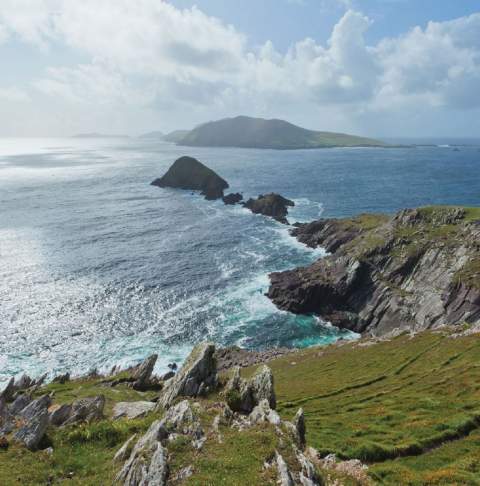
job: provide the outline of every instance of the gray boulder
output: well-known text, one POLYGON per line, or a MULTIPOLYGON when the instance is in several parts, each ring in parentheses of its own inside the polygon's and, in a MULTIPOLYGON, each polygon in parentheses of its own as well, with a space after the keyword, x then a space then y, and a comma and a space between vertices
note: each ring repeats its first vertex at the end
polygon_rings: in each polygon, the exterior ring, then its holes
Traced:
POLYGON ((51 399, 48 395, 44 395, 36 399, 31 402, 18 413, 18 415, 28 422, 34 419, 38 415, 42 414, 46 411, 48 416, 48 408, 51 403, 51 399))
POLYGON ((103 418, 103 413, 105 402, 105 396, 101 395, 95 397, 79 399, 72 403, 70 416, 62 425, 69 425, 78 422, 89 422, 103 418))
POLYGON ((179 434, 190 435, 199 440, 204 435, 199 421, 188 400, 184 400, 167 410, 162 422, 169 433, 175 433, 179 434))
POLYGON ((275 457, 278 474, 278 484, 282 486, 295 486, 293 481, 292 476, 286 463, 282 456, 276 450, 276 455, 275 457))
POLYGON ((293 422, 300 447, 304 448, 306 444, 306 429, 304 413, 303 408, 300 408, 297 412, 294 418, 293 422))
POLYGON ((0 399, 2 398, 7 402, 11 401, 11 400, 16 389, 15 388, 15 380, 13 376, 9 381, 6 386, 0 394, 0 399))
POLYGON ((134 389, 141 390, 148 388, 148 387, 153 370, 158 357, 157 353, 149 356, 145 361, 138 366, 133 374, 134 381, 133 385, 132 385, 134 389))
POLYGON ((268 366, 262 365, 257 370, 253 376, 248 380, 242 379, 240 375, 240 371, 239 366, 235 368, 231 377, 225 389, 225 394, 227 402, 232 410, 249 414, 262 400, 266 400, 269 406, 273 411, 276 407, 276 398, 274 390, 274 385, 273 374, 268 366))
POLYGON ((137 401, 135 402, 120 402, 116 403, 113 410, 113 414, 112 418, 115 420, 121 418, 133 419, 142 417, 146 415, 154 409, 156 405, 155 403, 146 401, 137 401))
POLYGON ((46 431, 48 424, 48 412, 46 408, 38 413, 14 434, 14 438, 25 445, 29 450, 35 450, 43 437, 46 431))
POLYGON ((159 398, 157 407, 169 408, 178 397, 195 397, 207 393, 215 388, 217 384, 217 374, 216 361, 214 357, 215 347, 213 343, 203 343, 194 347, 191 353, 180 370, 166 385, 159 398))
POLYGON ((122 462, 129 458, 130 455, 134 445, 134 440, 136 439, 137 435, 138 434, 134 434, 127 440, 117 452, 114 457, 113 460, 115 462, 122 462))
POLYGON ((155 421, 148 430, 136 443, 128 459, 116 477, 117 482, 126 486, 165 486, 168 474, 167 453, 162 445, 161 441, 168 437, 168 433, 160 421, 155 421))
POLYGON ((20 412, 32 402, 32 397, 28 394, 21 394, 15 398, 14 402, 10 405, 9 410, 12 415, 16 415, 20 412))
POLYGON ((263 399, 252 411, 249 416, 250 423, 253 425, 267 422, 273 425, 277 426, 281 424, 281 419, 277 412, 271 409, 267 400, 263 399))
POLYGON ((50 408, 49 413, 49 420, 50 424, 56 426, 60 426, 66 422, 70 417, 72 413, 72 404, 63 404, 61 405, 56 405, 50 408))

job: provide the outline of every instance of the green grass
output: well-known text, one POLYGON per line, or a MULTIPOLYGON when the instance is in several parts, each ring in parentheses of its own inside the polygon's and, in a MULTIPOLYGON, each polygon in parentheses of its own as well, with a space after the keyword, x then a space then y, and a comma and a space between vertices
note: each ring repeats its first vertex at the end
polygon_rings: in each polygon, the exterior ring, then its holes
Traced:
POLYGON ((301 405, 305 410, 309 443, 325 454, 333 452, 344 458, 358 458, 369 463, 372 476, 386 484, 480 484, 480 479, 473 481, 478 463, 473 458, 480 458, 479 438, 480 418, 480 334, 453 339, 442 333, 427 332, 413 338, 403 335, 392 340, 366 347, 353 343, 305 350, 276 360, 270 363, 274 372, 280 413, 290 418, 301 405), (449 454, 448 467, 438 474, 439 464, 444 456, 449 454), (434 481, 435 473, 442 480, 434 481))
MULTIPOLYGON (((387 485, 480 485, 480 335, 450 338, 451 329, 440 332, 425 332, 414 337, 404 334, 392 340, 369 345, 357 342, 305 349, 269 362, 274 374, 279 412, 283 418, 291 419, 301 405, 305 410, 308 443, 324 454, 334 452, 341 458, 359 458, 369 464, 369 474, 375 483, 387 485)), ((84 485, 111 484, 119 466, 111 462, 115 452, 132 434, 145 432, 153 421, 162 415, 155 412, 142 420, 104 421, 49 430, 43 445, 54 447, 52 456, 41 451, 33 453, 13 443, 7 450, 0 450, 0 482, 1 486, 55 484, 84 485)), ((259 426, 240 433, 224 425, 220 426, 221 442, 209 431, 217 411, 218 394, 201 401, 203 412, 199 415, 208 440, 200 452, 184 439, 179 439, 168 446, 172 478, 183 467, 193 465, 194 475, 182 484, 197 485, 274 485, 276 479, 272 470, 264 469, 264 462, 271 459, 276 449, 281 451, 287 461, 295 468, 287 443, 282 444, 272 427, 259 426)), ((116 391, 102 386, 98 380, 77 380, 62 385, 50 384, 41 391, 55 390, 55 400, 64 401, 105 392, 111 407, 116 399, 143 399, 145 395, 123 387, 116 391)), ((254 367, 242 371, 246 376, 254 372, 254 367)), ((356 485, 354 480, 345 480, 345 484, 356 485)))

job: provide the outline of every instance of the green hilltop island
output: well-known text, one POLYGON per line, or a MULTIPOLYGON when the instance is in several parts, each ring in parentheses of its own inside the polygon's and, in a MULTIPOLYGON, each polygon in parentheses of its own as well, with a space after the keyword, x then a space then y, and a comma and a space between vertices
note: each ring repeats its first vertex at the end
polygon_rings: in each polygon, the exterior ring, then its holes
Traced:
POLYGON ((305 149, 343 147, 389 147, 390 145, 378 140, 339 133, 309 130, 282 120, 275 119, 271 120, 242 116, 208 122, 200 125, 190 131, 184 130, 178 130, 163 137, 163 141, 169 141, 181 146, 202 147, 228 147, 291 150, 292 149, 305 149))
POLYGON ((368 214, 346 219, 324 219, 305 225, 297 225, 292 234, 307 245, 327 248, 330 255, 309 266, 271 275, 269 296, 278 307, 293 312, 311 312, 361 333, 359 339, 303 349, 277 349, 250 351, 234 347, 220 349, 212 343, 198 343, 178 371, 174 367, 161 377, 153 373, 157 355, 153 355, 131 369, 114 369, 100 375, 95 369, 85 376, 28 377, 12 378, 0 394, 0 485, 52 485, 193 486, 369 486, 480 485, 480 208, 430 207, 402 211, 393 216, 368 214))

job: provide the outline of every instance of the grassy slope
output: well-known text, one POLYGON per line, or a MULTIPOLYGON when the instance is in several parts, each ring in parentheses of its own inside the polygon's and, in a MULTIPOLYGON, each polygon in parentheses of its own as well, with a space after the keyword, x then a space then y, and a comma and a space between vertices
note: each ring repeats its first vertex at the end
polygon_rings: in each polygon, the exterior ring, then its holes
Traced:
MULTIPOLYGON (((306 349, 270 362, 275 378, 280 414, 286 418, 292 417, 300 405, 305 408, 309 443, 324 453, 333 452, 344 458, 360 458, 369 463, 371 476, 381 484, 396 485, 458 484, 467 485, 480 484, 480 334, 451 339, 445 332, 427 332, 412 338, 404 335, 389 341, 367 346, 353 343, 306 349)), ((49 478, 56 484, 87 485, 111 483, 116 471, 111 459, 122 443, 135 432, 144 432, 159 413, 140 420, 112 422, 108 420, 88 425, 49 430, 44 446, 53 445, 54 452, 51 457, 44 452, 33 453, 13 444, 7 451, 0 450, 0 477, 2 486, 47 484, 49 478)), ((181 441, 170 446, 172 475, 184 465, 194 464, 195 475, 183 484, 202 485, 275 484, 275 479, 263 469, 263 463, 281 446, 271 428, 255 428, 241 434, 226 427, 221 430, 223 437, 222 445, 210 436, 201 452, 194 451, 190 445, 181 441)), ((55 390, 57 402, 71 401, 75 398, 102 393, 107 397, 107 411, 111 410, 114 401, 149 399, 153 392, 139 393, 125 387, 114 389, 102 386, 98 380, 81 380, 62 385, 48 385, 47 390, 55 390)), ((218 397, 213 396, 203 402, 207 410, 201 417, 207 432, 216 412, 213 404, 218 397)))
POLYGON ((443 334, 428 332, 413 338, 402 336, 391 341, 363 347, 357 343, 305 350, 272 362, 281 415, 291 416, 300 404, 306 411, 309 443, 324 453, 333 452, 345 458, 359 458, 369 463, 372 476, 385 484, 423 485, 428 484, 480 484, 480 349, 480 334, 453 339, 443 334))

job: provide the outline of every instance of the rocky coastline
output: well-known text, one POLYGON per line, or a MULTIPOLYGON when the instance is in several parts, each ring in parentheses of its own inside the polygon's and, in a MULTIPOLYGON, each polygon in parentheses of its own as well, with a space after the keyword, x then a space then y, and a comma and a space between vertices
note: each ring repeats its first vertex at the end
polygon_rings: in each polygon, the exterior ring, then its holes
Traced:
POLYGON ((480 320, 480 285, 478 277, 480 265, 480 210, 476 208, 446 207, 430 207, 404 210, 391 217, 383 215, 361 215, 355 218, 325 219, 296 226, 292 233, 299 241, 311 247, 323 246, 330 254, 309 266, 271 274, 268 297, 281 309, 300 314, 314 313, 340 327, 375 336, 382 336, 392 332, 411 331, 415 332, 447 325, 478 324, 480 320))

